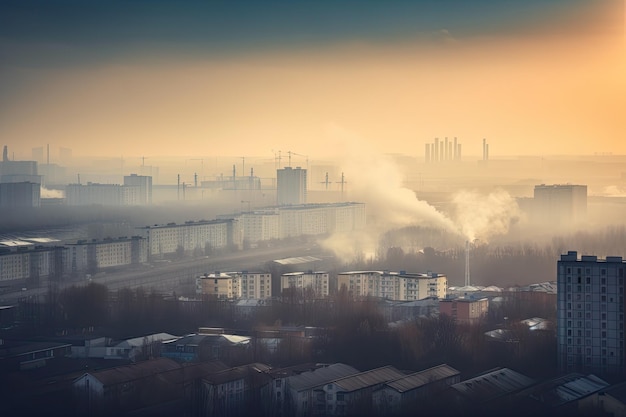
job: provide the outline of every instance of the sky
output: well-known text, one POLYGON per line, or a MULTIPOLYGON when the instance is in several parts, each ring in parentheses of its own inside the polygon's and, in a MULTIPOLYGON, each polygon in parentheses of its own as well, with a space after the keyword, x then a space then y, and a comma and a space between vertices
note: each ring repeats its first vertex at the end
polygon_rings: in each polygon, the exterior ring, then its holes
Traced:
POLYGON ((117 1, 8 1, 0 2, 0 145, 7 145, 16 158, 29 159, 32 147, 71 148, 75 156, 182 156, 197 155, 272 156, 278 149, 320 158, 334 153, 342 144, 333 132, 346 131, 377 151, 422 156, 425 144, 437 137, 459 137, 465 155, 480 155, 483 137, 490 141, 490 155, 626 154, 626 42, 624 0, 512 0, 368 1, 117 1))

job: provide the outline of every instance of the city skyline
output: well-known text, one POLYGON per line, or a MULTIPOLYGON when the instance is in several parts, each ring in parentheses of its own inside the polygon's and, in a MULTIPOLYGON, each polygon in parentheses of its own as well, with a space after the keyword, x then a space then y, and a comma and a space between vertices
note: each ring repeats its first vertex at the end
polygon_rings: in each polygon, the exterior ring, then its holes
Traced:
POLYGON ((473 2, 471 6, 463 3, 397 2, 393 8, 377 4, 344 2, 332 5, 269 3, 264 6, 249 2, 238 8, 226 3, 134 3, 132 7, 120 1, 97 5, 70 2, 5 2, 0 8, 0 62, 0 138, 24 160, 35 146, 72 147, 75 156, 238 155, 243 147, 249 155, 271 155, 274 150, 298 147, 297 152, 315 157, 341 156, 345 132, 375 150, 422 156, 425 144, 446 136, 464 141, 464 155, 478 155, 483 137, 492 144, 492 156, 522 154, 626 154, 622 109, 626 107, 625 53, 622 1, 605 0, 591 3, 581 1, 473 2))

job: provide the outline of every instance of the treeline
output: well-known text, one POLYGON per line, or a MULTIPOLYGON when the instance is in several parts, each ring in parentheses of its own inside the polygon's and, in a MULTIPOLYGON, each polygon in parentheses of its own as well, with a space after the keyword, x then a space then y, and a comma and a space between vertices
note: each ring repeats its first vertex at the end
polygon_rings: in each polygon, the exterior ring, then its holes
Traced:
POLYGON ((20 327, 14 331, 22 336, 61 335, 91 332, 119 339, 160 332, 182 335, 197 331, 199 327, 223 327, 239 334, 260 337, 268 331, 283 332, 276 352, 271 352, 260 344, 255 345, 252 360, 268 363, 274 366, 285 366, 307 362, 344 362, 363 370, 391 364, 401 369, 418 370, 443 363, 447 363, 467 374, 497 366, 509 366, 533 375, 547 375, 556 370, 556 346, 554 329, 531 332, 526 325, 519 324, 519 320, 539 315, 554 320, 556 314, 555 299, 546 294, 528 293, 507 293, 500 304, 494 304, 485 320, 476 325, 456 324, 446 316, 413 320, 390 328, 379 300, 369 299, 353 301, 344 290, 329 299, 318 300, 301 297, 289 297, 247 312, 239 310, 234 303, 215 300, 185 301, 140 288, 135 290, 125 289, 110 293, 104 285, 92 283, 82 287, 71 287, 57 292, 51 291, 45 303, 20 303, 20 327), (512 333, 506 342, 489 342, 484 333, 489 330, 504 327, 512 333), (285 332, 285 327, 310 326, 307 335, 285 332))
MULTIPOLYGON (((626 258, 626 226, 615 226, 596 231, 577 231, 568 235, 556 236, 546 243, 523 241, 513 236, 502 237, 491 243, 476 242, 472 245, 470 253, 470 274, 472 284, 485 286, 494 285, 507 287, 556 280, 556 264, 561 255, 571 250, 577 251, 581 254, 595 255, 601 258, 608 256, 622 256, 626 258)), ((465 245, 455 237, 445 233, 417 227, 412 227, 389 232, 380 239, 378 252, 375 258, 365 259, 361 257, 343 264, 340 268, 344 270, 381 270, 423 272, 430 271, 445 274, 448 278, 450 286, 463 285, 465 273, 465 245)))

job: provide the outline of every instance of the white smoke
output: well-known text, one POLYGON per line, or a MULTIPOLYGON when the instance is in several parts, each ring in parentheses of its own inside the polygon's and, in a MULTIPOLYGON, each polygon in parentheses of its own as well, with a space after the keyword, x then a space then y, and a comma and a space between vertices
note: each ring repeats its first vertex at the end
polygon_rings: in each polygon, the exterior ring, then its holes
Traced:
POLYGON ((366 203, 368 222, 367 232, 359 238, 358 248, 354 249, 354 238, 347 242, 345 236, 334 235, 322 242, 323 246, 333 250, 346 258, 352 249, 354 255, 373 256, 381 234, 389 230, 413 225, 434 228, 456 233, 458 229, 452 221, 429 204, 418 199, 413 191, 402 185, 402 175, 393 161, 354 134, 333 125, 328 132, 335 148, 340 148, 341 168, 345 175, 348 199, 366 203))
POLYGON ((511 225, 519 219, 521 214, 517 203, 506 191, 500 189, 486 195, 475 192, 465 191, 458 192, 453 198, 453 203, 455 207, 455 220, 464 236, 471 241, 478 239, 482 241, 488 241, 490 237, 507 233, 511 225))
POLYGON ((618 186, 614 185, 610 185, 605 187, 604 187, 601 195, 603 196, 610 197, 626 197, 626 187, 618 186))
POLYGON ((58 190, 52 190, 47 188, 42 185, 41 188, 40 194, 40 198, 64 198, 64 194, 62 191, 58 190))

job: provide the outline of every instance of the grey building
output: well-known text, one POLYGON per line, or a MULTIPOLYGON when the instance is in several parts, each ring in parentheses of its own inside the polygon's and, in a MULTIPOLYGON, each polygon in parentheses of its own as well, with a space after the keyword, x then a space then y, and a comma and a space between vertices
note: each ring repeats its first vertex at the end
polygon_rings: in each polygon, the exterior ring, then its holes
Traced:
POLYGON ((277 170, 277 205, 289 205, 304 204, 307 200, 307 170, 299 167, 294 168, 290 167, 285 167, 285 168, 277 170))
POLYGON ((624 272, 626 266, 622 257, 614 256, 599 259, 595 256, 583 256, 579 259, 576 251, 570 251, 557 261, 557 327, 558 361, 561 370, 567 372, 578 371, 593 372, 601 375, 612 374, 624 375, 626 368, 626 357, 624 353, 624 272))

